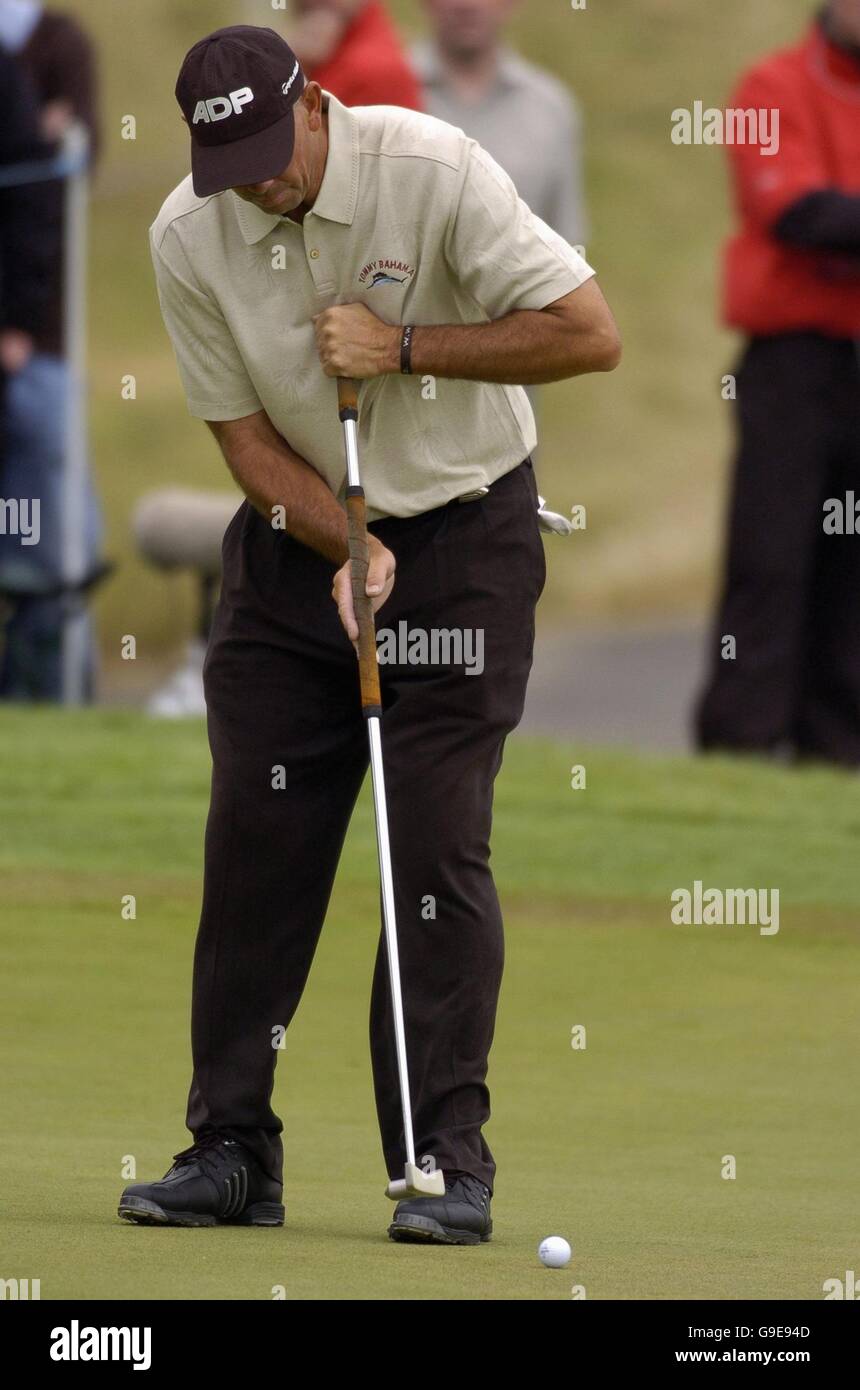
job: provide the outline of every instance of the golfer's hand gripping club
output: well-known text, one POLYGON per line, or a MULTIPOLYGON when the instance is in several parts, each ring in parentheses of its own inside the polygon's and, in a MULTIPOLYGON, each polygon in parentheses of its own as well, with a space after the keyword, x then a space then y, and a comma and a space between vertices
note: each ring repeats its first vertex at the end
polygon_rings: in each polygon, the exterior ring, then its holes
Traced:
POLYGON ((392 553, 378 538, 367 532, 363 493, 358 472, 356 390, 353 382, 341 379, 338 384, 339 415, 343 425, 347 462, 348 558, 334 576, 332 596, 337 605, 343 627, 361 659, 362 690, 366 709, 378 706, 378 682, 375 664, 375 637, 373 615, 389 598, 394 587, 396 562, 392 553))
MULTIPOLYGON (((366 718, 381 714, 381 697, 372 599, 367 595, 368 549, 365 494, 360 482, 350 482, 347 489, 346 500, 352 599, 358 630, 358 651, 362 708, 366 718)), ((344 411, 357 411, 355 383, 338 378, 339 413, 343 423, 351 417, 344 411)))

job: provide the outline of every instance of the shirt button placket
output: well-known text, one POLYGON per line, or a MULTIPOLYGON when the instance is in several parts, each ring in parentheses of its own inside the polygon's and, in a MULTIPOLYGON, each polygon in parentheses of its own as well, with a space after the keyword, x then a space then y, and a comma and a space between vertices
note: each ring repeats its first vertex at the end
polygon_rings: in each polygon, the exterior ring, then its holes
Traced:
POLYGON ((323 296, 331 293, 334 288, 333 284, 327 277, 321 250, 317 244, 308 245, 306 240, 306 252, 309 269, 318 295, 323 296))

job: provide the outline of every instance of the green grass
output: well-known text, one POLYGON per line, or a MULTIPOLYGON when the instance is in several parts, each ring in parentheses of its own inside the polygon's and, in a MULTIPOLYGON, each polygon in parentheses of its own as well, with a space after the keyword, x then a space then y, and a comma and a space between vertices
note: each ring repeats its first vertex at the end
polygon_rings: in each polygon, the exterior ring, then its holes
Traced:
POLYGON ((487 1132, 499 1166, 493 1243, 476 1250, 396 1247, 384 1238, 388 1205, 371 1092, 366 1016, 378 923, 372 823, 366 795, 355 817, 313 975, 279 1063, 275 1104, 285 1119, 287 1226, 281 1231, 161 1231, 126 1227, 114 1217, 124 1157, 133 1155, 140 1179, 159 1174, 180 1146, 189 1069, 186 1017, 209 770, 202 724, 158 724, 131 713, 10 711, 0 715, 0 879, 3 885, 0 1004, 6 1037, 2 1087, 3 1202, 0 1223, 1 1276, 42 1279, 42 1298, 266 1299, 282 1284, 289 1299, 567 1299, 575 1282, 592 1298, 819 1299, 823 1280, 856 1266, 857 1020, 860 782, 829 770, 791 773, 750 763, 657 758, 512 739, 498 786, 493 861, 506 912, 507 965, 490 1076, 495 1111, 487 1132), (669 893, 700 878, 709 886, 780 888, 780 934, 764 939, 751 927, 675 927, 668 921, 669 893), (546 1271, 536 1262, 536 1245, 546 1233, 564 1233, 575 1247, 568 1271, 546 1271), (587 791, 568 789, 572 763, 587 765, 587 791), (126 893, 137 896, 137 920, 123 922, 119 904, 126 893), (719 1177, 724 1154, 737 1158, 737 1180, 719 1177), (575 1024, 587 1027, 587 1050, 569 1047, 575 1024))
MULTIPOLYGON (((730 221, 724 151, 714 147, 678 148, 668 139, 673 108, 725 103, 739 70, 770 48, 792 40, 813 12, 808 0, 725 0, 720 6, 687 0, 602 0, 574 13, 564 0, 531 0, 516 11, 513 34, 523 53, 572 85, 585 115, 587 179, 592 228, 587 250, 620 323, 627 349, 617 373, 547 387, 542 395, 540 471, 543 490, 559 510, 585 503, 589 529, 556 551, 543 611, 558 620, 601 621, 702 611, 712 586, 720 532, 731 408, 720 399, 720 377, 735 361, 735 342, 716 326, 719 254, 730 221)), ((167 578, 144 567, 132 553, 129 519, 136 498, 165 482, 230 489, 223 463, 205 429, 187 415, 155 297, 145 232, 167 192, 187 173, 187 137, 172 96, 175 75, 186 48, 207 29, 239 19, 273 23, 268 1, 146 0, 117 12, 116 0, 67 0, 100 42, 104 83, 105 148, 93 206, 91 298, 91 369, 93 445, 118 574, 98 598, 102 640, 107 657, 116 661, 122 634, 133 632, 148 649, 174 647, 193 624, 193 595, 184 578, 167 578), (122 401, 119 382, 126 373, 137 376, 137 400, 122 401), (121 119, 131 113, 138 123, 135 141, 121 139, 121 119)), ((396 0, 392 8, 407 35, 423 32, 422 8, 415 0, 396 0)))

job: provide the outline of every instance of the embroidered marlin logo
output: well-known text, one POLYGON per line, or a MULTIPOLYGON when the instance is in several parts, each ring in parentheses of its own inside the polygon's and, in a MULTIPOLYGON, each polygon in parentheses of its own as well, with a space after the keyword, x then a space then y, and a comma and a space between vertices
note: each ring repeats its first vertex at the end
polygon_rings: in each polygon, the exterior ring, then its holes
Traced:
POLYGON ((370 283, 367 288, 370 289, 382 284, 391 283, 396 283, 400 284, 405 283, 406 277, 398 278, 381 271, 376 271, 370 283))
POLYGON ((369 290, 378 285, 391 284, 406 284, 414 275, 415 271, 413 265, 403 260, 391 257, 373 259, 363 266, 358 276, 359 284, 364 288, 369 290))

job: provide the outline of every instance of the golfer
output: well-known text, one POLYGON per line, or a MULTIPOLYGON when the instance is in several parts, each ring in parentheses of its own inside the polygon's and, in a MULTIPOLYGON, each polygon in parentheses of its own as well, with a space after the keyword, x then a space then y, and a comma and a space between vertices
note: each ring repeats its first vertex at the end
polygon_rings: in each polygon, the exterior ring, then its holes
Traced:
MULTIPOLYGON (((470 1244, 489 1239, 495 1163, 481 1131, 490 1113, 486 1076, 503 963, 502 921, 488 861, 493 787, 506 736, 521 718, 545 567, 530 454, 537 440, 523 385, 613 369, 621 354, 615 324, 587 263, 520 201, 508 176, 462 130, 396 106, 347 108, 304 76, 289 46, 270 29, 238 26, 211 33, 186 55, 175 90, 191 135, 192 174, 168 197, 150 232, 160 300, 192 415, 206 421, 245 497, 224 538, 222 588, 204 671, 213 767, 202 912, 195 953, 192 1012, 193 1073, 186 1120, 194 1139, 161 1181, 128 1187, 119 1214, 138 1223, 279 1225, 283 1222, 281 1122, 270 1107, 278 1042, 299 1004, 323 922, 345 833, 368 763, 360 702, 344 506, 345 470, 335 377, 359 379, 359 434, 370 525, 367 588, 382 628, 412 636, 395 661, 380 665, 388 802, 418 1164, 445 1170, 446 1197, 401 1201, 389 1231, 392 1238, 470 1244)), ((371 999, 370 1038, 378 1119, 389 1178, 402 1177, 405 1159, 387 966, 380 944, 371 999)))

